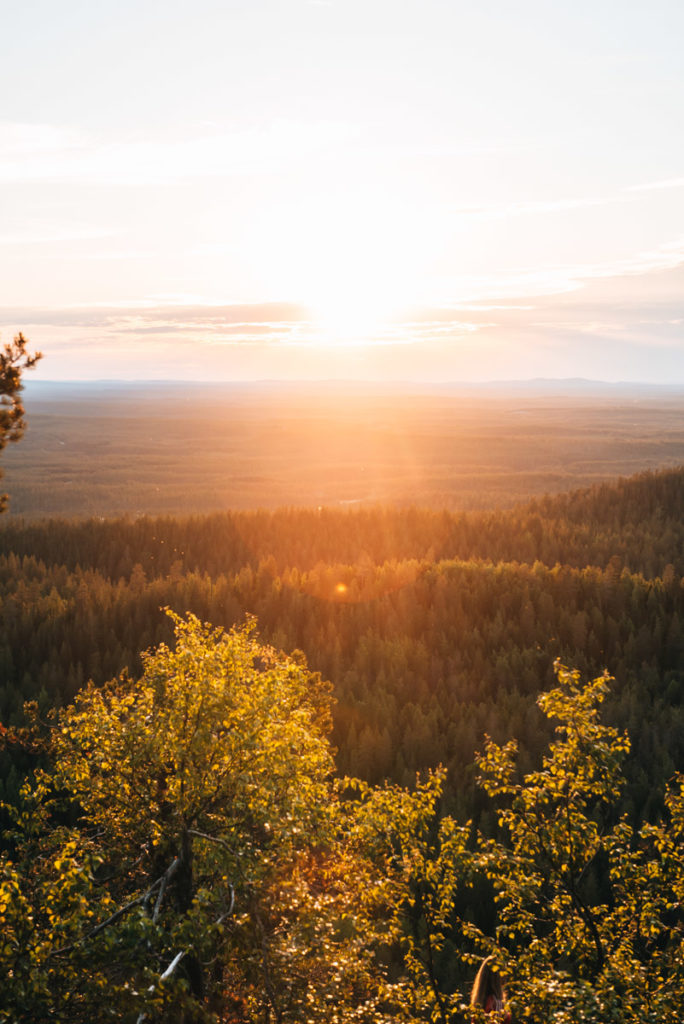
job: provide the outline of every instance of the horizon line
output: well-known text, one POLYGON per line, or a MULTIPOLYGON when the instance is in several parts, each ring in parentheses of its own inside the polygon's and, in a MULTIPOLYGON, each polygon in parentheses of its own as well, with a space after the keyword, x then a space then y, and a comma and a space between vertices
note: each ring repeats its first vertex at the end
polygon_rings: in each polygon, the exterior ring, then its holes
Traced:
POLYGON ((170 377, 77 377, 36 379, 27 377, 23 382, 23 386, 74 384, 83 385, 179 384, 184 386, 205 385, 216 387, 224 385, 256 385, 261 384, 285 386, 296 385, 367 385, 385 388, 408 387, 427 387, 431 388, 458 387, 464 388, 539 385, 603 386, 609 388, 648 388, 672 390, 684 390, 684 381, 666 382, 641 379, 635 380, 612 380, 575 376, 552 377, 548 376, 519 378, 491 378, 472 380, 454 378, 446 380, 398 378, 389 380, 370 377, 355 377, 285 378, 281 377, 225 378, 218 379, 170 377))

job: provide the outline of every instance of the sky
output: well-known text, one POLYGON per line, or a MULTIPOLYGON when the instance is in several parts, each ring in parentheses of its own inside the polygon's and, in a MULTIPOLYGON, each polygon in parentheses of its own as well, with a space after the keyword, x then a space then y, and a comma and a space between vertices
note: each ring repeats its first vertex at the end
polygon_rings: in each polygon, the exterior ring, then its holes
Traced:
POLYGON ((5 342, 20 330, 45 354, 35 376, 44 379, 347 379, 462 381, 571 377, 684 385, 684 6, 680 0, 231 0, 24 0, 5 11, 0 58, 0 331, 5 342))

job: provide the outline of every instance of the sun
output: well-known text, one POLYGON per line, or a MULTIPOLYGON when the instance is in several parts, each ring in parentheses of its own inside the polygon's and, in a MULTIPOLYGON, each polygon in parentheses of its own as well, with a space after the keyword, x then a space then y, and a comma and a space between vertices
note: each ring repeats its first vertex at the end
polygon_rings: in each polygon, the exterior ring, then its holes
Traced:
POLYGON ((259 233, 260 267, 268 280, 270 291, 299 302, 309 311, 311 321, 310 340, 311 345, 333 346, 381 344, 391 337, 393 320, 415 302, 428 243, 410 211, 376 194, 341 191, 310 198, 271 212, 259 233))
POLYGON ((329 279, 322 278, 312 290, 312 298, 305 300, 311 315, 314 343, 326 345, 355 345, 367 343, 379 344, 388 332, 391 320, 397 312, 397 299, 389 281, 387 289, 381 290, 378 275, 369 267, 367 273, 359 274, 357 265, 346 261, 339 255, 328 261, 329 279))

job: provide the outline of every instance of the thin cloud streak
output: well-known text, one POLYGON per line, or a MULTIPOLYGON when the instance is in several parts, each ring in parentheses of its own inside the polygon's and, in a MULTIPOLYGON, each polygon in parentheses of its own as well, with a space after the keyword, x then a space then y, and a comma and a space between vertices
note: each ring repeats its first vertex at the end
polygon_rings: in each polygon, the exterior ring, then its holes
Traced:
POLYGON ((493 204, 489 206, 459 206, 451 207, 448 212, 455 215, 487 220, 495 220, 542 214, 556 213, 631 201, 622 195, 606 197, 571 197, 548 200, 516 202, 504 204, 493 204))
MULTIPOLYGON (((92 184, 104 186, 146 186, 230 175, 271 174, 290 170, 317 158, 340 158, 368 167, 369 162, 396 168, 401 160, 424 159, 437 162, 448 159, 527 152, 538 148, 540 139, 474 137, 435 144, 413 138, 410 143, 379 139, 383 125, 361 126, 338 120, 278 120, 245 128, 218 124, 184 125, 177 139, 132 137, 106 140, 70 125, 0 122, 0 183, 45 183, 92 184)), ((573 198, 511 205, 520 207, 520 214, 598 204, 611 200, 573 198)), ((456 211, 477 215, 479 210, 465 207, 456 211)), ((487 217, 505 215, 494 208, 492 213, 482 208, 487 217)))
POLYGON ((50 325, 62 327, 74 327, 107 326, 125 322, 136 321, 140 323, 182 322, 204 327, 219 323, 246 324, 260 324, 277 322, 294 323, 301 322, 303 318, 303 309, 291 303, 265 302, 252 304, 228 304, 219 306, 214 304, 180 305, 172 304, 144 306, 138 305, 76 307, 39 310, 14 307, 0 308, 0 324, 24 323, 28 325, 50 325))
POLYGON ((618 260, 603 263, 528 269, 478 277, 462 277, 452 283, 452 294, 458 296, 448 303, 444 303, 442 307, 457 310, 473 308, 473 301, 485 308, 496 309, 500 300, 524 300, 576 292, 594 280, 641 276, 660 271, 673 269, 684 263, 684 237, 660 244, 655 248, 618 260))
POLYGON ((49 245, 57 243, 98 241, 104 239, 115 237, 117 233, 115 230, 88 224, 68 223, 61 224, 39 223, 32 224, 28 223, 19 230, 0 232, 0 246, 20 246, 49 245))
POLYGON ((630 186, 624 191, 631 192, 638 192, 653 191, 684 187, 684 177, 676 177, 674 178, 666 179, 630 186))
POLYGON ((338 122, 303 122, 278 120, 265 127, 242 130, 228 128, 200 134, 188 127, 186 137, 176 140, 124 139, 108 143, 74 129, 49 125, 0 123, 0 182, 25 184, 29 182, 137 186, 164 184, 199 178, 272 172, 296 166, 316 156, 341 150, 359 133, 349 125, 338 122))

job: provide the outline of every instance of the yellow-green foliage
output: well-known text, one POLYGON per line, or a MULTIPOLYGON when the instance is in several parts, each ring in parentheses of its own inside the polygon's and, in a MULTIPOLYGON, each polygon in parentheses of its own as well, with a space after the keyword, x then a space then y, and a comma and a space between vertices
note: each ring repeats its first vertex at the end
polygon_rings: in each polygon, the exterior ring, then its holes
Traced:
POLYGON ((85 690, 53 720, 48 737, 49 766, 23 787, 21 807, 14 808, 0 869, 0 1022, 213 1021, 325 1024, 464 1024, 483 1015, 467 1006, 467 982, 482 955, 492 955, 505 974, 512 1019, 570 1024, 679 1022, 684 995, 681 904, 684 897, 684 784, 678 778, 666 798, 668 820, 636 830, 615 812, 629 740, 599 717, 611 681, 604 675, 584 684, 577 673, 557 664, 558 686, 537 701, 543 713, 560 724, 539 770, 519 774, 514 742, 501 746, 489 741, 479 760, 480 784, 498 806, 499 838, 492 840, 439 811, 445 773, 440 768, 411 790, 333 778, 329 690, 299 656, 288 657, 260 644, 252 623, 226 633, 190 617, 174 618, 176 642, 145 655, 143 676, 85 690), (474 892, 494 894, 497 916, 490 930, 471 916, 474 892))
POLYGON ((541 769, 516 780, 514 742, 501 747, 489 741, 479 761, 481 783, 489 795, 504 800, 499 818, 503 841, 480 841, 481 863, 492 881, 499 910, 498 942, 500 959, 508 964, 515 1019, 573 1024, 579 1021, 655 1022, 680 1020, 684 991, 684 961, 679 900, 684 879, 682 778, 666 797, 672 820, 656 826, 644 826, 636 835, 626 819, 614 814, 622 784, 621 765, 630 748, 628 737, 601 723, 598 708, 608 692, 610 680, 607 674, 583 685, 578 673, 557 664, 558 688, 540 696, 538 703, 546 715, 561 722, 541 769))
POLYGON ((33 996, 6 991, 5 1020, 19 1019, 21 998, 31 1009, 31 1019, 90 1020, 136 1012, 159 1012, 164 1005, 197 1004, 206 1012, 225 1003, 227 976, 239 995, 238 1003, 257 1007, 273 998, 296 1003, 301 994, 288 992, 277 961, 282 920, 311 895, 294 884, 314 848, 327 846, 332 835, 330 807, 333 761, 327 737, 330 717, 328 688, 297 658, 287 658, 258 643, 252 624, 225 634, 192 618, 175 620, 176 644, 145 655, 142 679, 115 681, 99 691, 90 685, 54 722, 51 740, 51 769, 24 790, 24 806, 16 815, 18 851, 13 863, 7 859, 1 892, 4 966, 31 980, 33 996), (159 977, 179 953, 183 954, 174 973, 162 982, 159 977), (273 906, 274 896, 282 887, 284 906, 273 906))
POLYGON ((244 867, 245 844, 267 838, 270 845, 291 849, 318 833, 333 765, 328 741, 329 703, 327 689, 298 659, 281 657, 258 642, 252 625, 226 633, 202 625, 192 616, 185 621, 176 617, 176 643, 173 650, 164 645, 144 657, 144 672, 140 681, 86 689, 62 715, 54 743, 55 779, 77 799, 87 820, 124 854, 134 854, 146 843, 153 849, 174 843, 191 830, 207 831, 227 845, 244 867))

